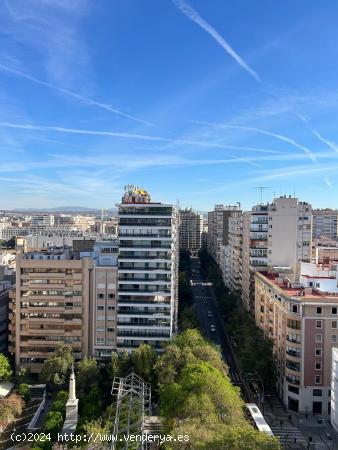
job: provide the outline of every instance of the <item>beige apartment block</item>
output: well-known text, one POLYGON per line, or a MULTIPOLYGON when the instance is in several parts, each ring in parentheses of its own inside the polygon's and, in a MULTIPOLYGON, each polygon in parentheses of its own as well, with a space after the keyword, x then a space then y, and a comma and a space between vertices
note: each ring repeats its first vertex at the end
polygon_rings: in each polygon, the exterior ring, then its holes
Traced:
POLYGON ((90 279, 93 262, 91 258, 87 257, 77 260, 72 259, 66 249, 22 254, 18 252, 16 266, 17 270, 15 291, 11 295, 12 299, 9 317, 10 322, 9 351, 15 355, 16 367, 24 367, 30 369, 32 373, 39 373, 45 360, 55 349, 59 343, 63 342, 70 346, 76 359, 81 359, 89 354, 89 310, 91 290, 90 279))
POLYGON ((312 255, 312 212, 311 205, 291 197, 283 196, 275 199, 271 204, 254 206, 251 211, 243 214, 243 239, 242 262, 242 296, 243 304, 253 317, 255 310, 254 273, 269 269, 273 270, 281 268, 292 273, 298 272, 301 261, 310 262, 312 255))
POLYGON ((313 210, 313 237, 318 239, 324 237, 336 240, 338 237, 338 210, 328 209, 319 209, 313 210))
POLYGON ((280 273, 263 272, 255 274, 255 317, 256 323, 263 331, 265 335, 273 340, 278 375, 277 386, 280 397, 287 408, 295 412, 328 415, 330 410, 331 359, 332 348, 337 346, 338 338, 338 304, 337 267, 318 267, 314 264, 301 265, 301 277, 290 276, 280 273))
POLYGON ((227 286, 229 287, 230 291, 236 294, 240 294, 242 285, 242 256, 243 234, 243 215, 242 211, 234 211, 229 219, 229 272, 227 286))
POLYGON ((217 264, 220 264, 220 257, 221 245, 225 246, 229 245, 229 220, 233 212, 240 209, 239 205, 231 206, 219 205, 215 205, 214 211, 208 212, 208 225, 207 246, 207 250, 209 254, 217 264))
POLYGON ((98 359, 107 359, 111 357, 111 352, 116 351, 117 343, 117 295, 118 273, 117 265, 118 243, 116 239, 96 243, 92 255, 94 262, 94 267, 92 273, 92 291, 90 311, 90 351, 91 355, 98 359))
POLYGON ((179 215, 179 248, 182 249, 188 250, 192 255, 196 256, 201 248, 202 244, 203 224, 203 218, 202 214, 196 212, 191 209, 186 209, 184 210, 180 210, 179 215))

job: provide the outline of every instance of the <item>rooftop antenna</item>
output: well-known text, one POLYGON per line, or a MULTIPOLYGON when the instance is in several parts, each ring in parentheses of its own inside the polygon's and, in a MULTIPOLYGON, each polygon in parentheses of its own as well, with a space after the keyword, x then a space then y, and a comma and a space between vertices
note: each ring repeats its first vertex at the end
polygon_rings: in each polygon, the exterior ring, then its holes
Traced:
POLYGON ((260 192, 260 204, 264 203, 263 202, 262 200, 263 198, 263 190, 271 189, 270 187, 260 186, 256 187, 256 190, 257 188, 260 192))

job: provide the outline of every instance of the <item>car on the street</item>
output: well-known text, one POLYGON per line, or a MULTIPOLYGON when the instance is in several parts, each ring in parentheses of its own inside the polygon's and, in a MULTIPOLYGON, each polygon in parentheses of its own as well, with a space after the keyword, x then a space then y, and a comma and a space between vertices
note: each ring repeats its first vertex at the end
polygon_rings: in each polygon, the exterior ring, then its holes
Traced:
POLYGON ((208 318, 212 318, 213 316, 213 315, 212 311, 209 310, 207 314, 208 318))
POLYGON ((216 330, 215 325, 213 324, 211 324, 210 329, 211 332, 215 332, 216 330))
POLYGON ((204 299, 204 304, 208 304, 208 300, 204 299))

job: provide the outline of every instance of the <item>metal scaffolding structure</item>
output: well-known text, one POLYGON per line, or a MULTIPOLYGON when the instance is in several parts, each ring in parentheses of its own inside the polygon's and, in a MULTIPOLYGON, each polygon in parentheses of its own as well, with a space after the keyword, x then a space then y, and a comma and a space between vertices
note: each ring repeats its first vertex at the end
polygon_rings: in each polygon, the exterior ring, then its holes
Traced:
POLYGON ((111 450, 122 449, 133 449, 147 450, 147 442, 141 442, 129 441, 128 436, 133 435, 142 436, 144 432, 145 422, 145 418, 151 415, 151 388, 149 384, 144 382, 141 378, 132 371, 124 378, 118 377, 114 377, 112 386, 111 395, 116 396, 115 407, 115 417, 114 421, 113 434, 116 439, 111 446, 111 450))

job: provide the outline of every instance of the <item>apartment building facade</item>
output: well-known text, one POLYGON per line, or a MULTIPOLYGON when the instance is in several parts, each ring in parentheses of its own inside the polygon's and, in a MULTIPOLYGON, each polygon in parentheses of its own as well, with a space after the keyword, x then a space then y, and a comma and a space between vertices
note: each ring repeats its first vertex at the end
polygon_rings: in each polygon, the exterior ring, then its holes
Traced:
POLYGON ((332 348, 337 346, 338 340, 338 302, 337 269, 319 267, 314 264, 301 264, 301 277, 292 276, 279 273, 265 272, 255 274, 255 315, 256 323, 263 331, 265 335, 273 340, 278 374, 277 387, 280 397, 286 407, 295 412, 330 415, 331 360, 332 348))
POLYGON ((316 238, 326 237, 334 240, 338 240, 338 210, 328 209, 316 209, 312 211, 313 217, 313 237, 316 238))
POLYGON ((179 248, 187 250, 194 256, 196 256, 201 248, 202 244, 203 226, 203 218, 202 214, 196 212, 191 209, 187 209, 179 211, 179 248))
POLYGON ((117 349, 117 296, 118 270, 117 266, 118 250, 118 239, 96 242, 92 254, 93 261, 92 286, 92 290, 90 310, 90 352, 96 359, 106 359, 111 357, 111 353, 117 349))
POLYGON ((16 367, 23 367, 28 369, 33 373, 39 373, 45 360, 61 342, 71 345, 75 359, 81 359, 89 354, 89 332, 90 274, 94 263, 90 257, 74 260, 66 249, 61 250, 47 250, 43 252, 18 253, 16 264, 16 284, 15 291, 12 291, 9 318, 9 352, 14 354, 16 367))
POLYGON ((0 353, 7 353, 8 349, 8 323, 9 301, 9 291, 12 283, 8 280, 0 280, 0 353))
POLYGON ((255 271, 263 271, 269 268, 282 268, 294 273, 299 271, 299 265, 301 261, 310 262, 312 255, 312 212, 311 205, 291 197, 283 196, 275 199, 271 204, 254 206, 251 212, 244 213, 243 218, 242 277, 242 300, 247 310, 254 316, 255 287, 254 276, 255 271))
POLYGON ((238 295, 241 293, 242 285, 242 257, 243 235, 243 214, 240 210, 238 211, 234 211, 229 219, 229 272, 228 281, 227 285, 231 292, 238 295))
POLYGON ((208 212, 208 225, 207 246, 207 250, 209 254, 217 264, 220 264, 220 249, 221 245, 229 245, 229 220, 233 212, 240 209, 239 205, 231 206, 219 205, 215 205, 214 211, 208 212))
POLYGON ((119 245, 118 268, 118 295, 117 348, 129 351, 143 343, 148 343, 160 351, 162 342, 171 339, 177 328, 177 305, 178 249, 178 216, 175 206, 152 202, 149 194, 141 188, 131 185, 126 187, 122 201, 118 206, 118 214, 119 228, 118 235, 119 245))
POLYGON ((219 266, 221 271, 223 283, 227 286, 229 286, 230 282, 230 246, 228 245, 221 245, 220 248, 220 259, 219 266))
POLYGON ((254 293, 255 288, 254 273, 258 271, 266 270, 267 266, 268 234, 268 210, 267 205, 258 205, 253 207, 251 212, 244 212, 243 217, 242 257, 242 301, 244 306, 252 316, 254 312, 254 304, 255 300, 254 293))

